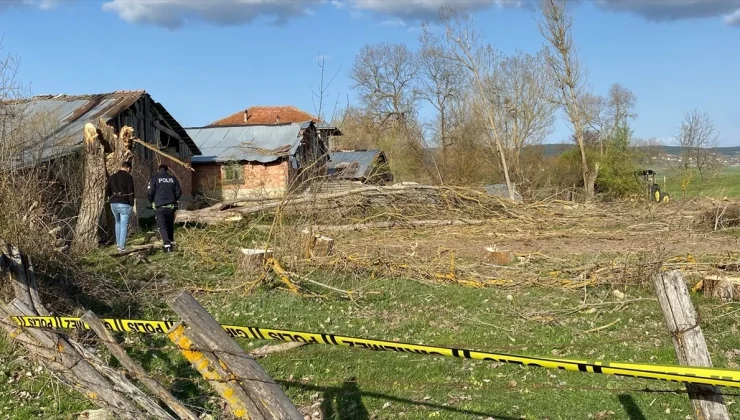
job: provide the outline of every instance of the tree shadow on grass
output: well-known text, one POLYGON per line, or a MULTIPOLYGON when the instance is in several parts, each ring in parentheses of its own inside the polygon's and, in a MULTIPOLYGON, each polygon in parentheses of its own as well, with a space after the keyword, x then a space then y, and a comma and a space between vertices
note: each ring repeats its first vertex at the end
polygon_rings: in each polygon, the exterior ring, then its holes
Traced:
POLYGON ((647 420, 643 413, 631 395, 622 394, 617 397, 620 403, 624 409, 630 420, 647 420))
POLYGON ((496 415, 496 414, 456 408, 426 401, 417 401, 381 393, 360 390, 357 381, 351 377, 340 386, 322 386, 298 383, 291 381, 276 381, 286 388, 299 388, 305 391, 319 392, 323 394, 323 400, 321 404, 322 418, 326 420, 370 420, 371 416, 362 401, 363 397, 374 398, 396 403, 429 408, 447 412, 487 418, 490 417, 502 420, 514 420, 519 418, 496 415))

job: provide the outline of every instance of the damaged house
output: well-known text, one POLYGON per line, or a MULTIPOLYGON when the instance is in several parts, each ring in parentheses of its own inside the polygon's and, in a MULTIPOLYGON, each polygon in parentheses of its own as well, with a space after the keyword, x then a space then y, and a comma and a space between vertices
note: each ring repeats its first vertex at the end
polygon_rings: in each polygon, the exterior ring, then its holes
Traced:
POLYGON ((325 127, 318 128, 313 121, 299 123, 222 125, 185 129, 202 152, 202 156, 196 156, 192 160, 195 171, 194 188, 206 198, 216 200, 249 197, 280 197, 291 191, 298 190, 309 184, 312 180, 325 175, 328 158, 326 142, 320 132, 331 128, 325 127))
POLYGON ((329 179, 333 181, 350 181, 368 184, 384 185, 393 181, 393 177, 386 156, 382 150, 349 150, 347 151, 334 151, 330 153, 330 159, 328 163, 327 174, 329 179))
POLYGON ((83 149, 83 128, 88 122, 96 126, 101 119, 114 128, 118 134, 123 126, 133 127, 133 135, 147 146, 135 142, 133 147, 134 157, 132 162, 138 210, 142 210, 148 202, 146 195, 146 184, 161 162, 169 165, 182 184, 184 202, 192 197, 192 171, 180 165, 174 159, 189 164, 192 157, 201 154, 199 149, 183 128, 161 104, 155 101, 144 91, 119 91, 110 93, 83 95, 43 95, 5 104, 26 117, 23 124, 33 121, 36 126, 42 127, 40 140, 18 145, 19 149, 17 162, 18 168, 34 166, 77 154, 83 149))

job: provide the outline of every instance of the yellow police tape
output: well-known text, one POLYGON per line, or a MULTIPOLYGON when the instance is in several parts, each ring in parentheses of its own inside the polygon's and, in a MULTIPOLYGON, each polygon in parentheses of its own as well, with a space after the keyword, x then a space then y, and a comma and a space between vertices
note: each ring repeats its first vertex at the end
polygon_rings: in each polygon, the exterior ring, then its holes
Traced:
MULTIPOLYGON (((319 333, 302 332, 244 326, 220 325, 230 336, 249 339, 274 340, 313 343, 363 348, 378 351, 388 351, 492 361, 530 366, 649 379, 740 388, 740 371, 727 369, 682 366, 576 360, 516 355, 412 344, 319 333)), ((166 333, 176 324, 170 321, 133 320, 125 319, 101 319, 102 323, 111 331, 146 333, 166 333)), ((69 317, 19 316, 10 317, 21 326, 39 328, 88 329, 90 327, 79 318, 69 317)))

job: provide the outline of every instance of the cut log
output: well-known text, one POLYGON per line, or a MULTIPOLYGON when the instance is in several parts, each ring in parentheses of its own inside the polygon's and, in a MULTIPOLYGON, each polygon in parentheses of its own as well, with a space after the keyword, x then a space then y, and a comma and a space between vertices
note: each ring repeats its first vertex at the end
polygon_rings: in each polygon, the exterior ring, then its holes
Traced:
POLYGON ((121 346, 117 344, 114 338, 93 312, 87 311, 80 320, 87 323, 103 342, 108 349, 121 363, 126 368, 156 396, 166 404, 176 414, 182 419, 187 420, 199 420, 196 415, 179 401, 164 387, 147 375, 146 371, 127 354, 121 346))
POLYGON ((104 148, 99 139, 97 131, 93 125, 89 123, 84 127, 84 181, 80 209, 75 227, 75 233, 71 248, 73 252, 81 254, 90 252, 98 247, 99 239, 98 228, 103 214, 105 198, 105 190, 107 178, 104 148))
POLYGON ((496 250, 495 248, 485 247, 485 252, 483 256, 484 261, 496 265, 505 266, 515 262, 516 258, 514 254, 510 251, 506 251, 496 250))
POLYGON ((187 292, 183 292, 168 301, 171 307, 181 318, 185 325, 176 325, 169 333, 170 339, 183 350, 185 356, 197 370, 209 365, 213 368, 206 373, 206 377, 215 389, 229 402, 236 417, 267 420, 303 420, 303 417, 280 387, 261 366, 236 343, 207 311, 187 292))

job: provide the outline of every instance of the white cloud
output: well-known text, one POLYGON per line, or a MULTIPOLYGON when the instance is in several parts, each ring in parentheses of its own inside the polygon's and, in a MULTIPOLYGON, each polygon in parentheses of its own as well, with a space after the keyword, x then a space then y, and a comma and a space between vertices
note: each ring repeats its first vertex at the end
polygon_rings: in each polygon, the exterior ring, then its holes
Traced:
POLYGON ((597 0, 597 5, 605 10, 620 12, 628 12, 642 17, 651 21, 671 21, 702 18, 724 18, 725 23, 738 25, 740 18, 740 0, 597 0))
POLYGON ((58 5, 62 3, 66 3, 72 0, 0 0, 0 11, 16 7, 28 7, 37 8, 43 10, 50 10, 54 8, 58 5))
MULTIPOLYGON (((631 13, 651 21, 670 21, 700 18, 723 18, 727 24, 740 26, 740 0, 594 0, 595 4, 601 9, 606 11, 631 13)), ((536 6, 538 0, 347 0, 354 10, 366 11, 405 20, 436 20, 440 7, 447 6, 464 8, 471 12, 497 7, 516 8, 532 8, 536 6)))
POLYGON ((414 20, 421 19, 437 19, 440 8, 444 6, 449 6, 459 8, 464 8, 471 12, 486 9, 494 6, 503 7, 523 7, 533 5, 532 0, 349 0, 349 2, 355 9, 379 13, 405 19, 410 19, 414 20))
POLYGON ((725 16, 724 20, 726 24, 733 26, 740 26, 740 9, 737 10, 731 14, 725 16))
POLYGON ((188 22, 201 21, 216 25, 230 26, 250 23, 258 19, 268 19, 277 24, 282 24, 293 18, 309 15, 310 7, 324 3, 324 0, 177 0, 110 0, 102 6, 104 10, 114 12, 127 22, 134 23, 150 24, 173 29, 181 27, 188 22))
POLYGON ((381 25, 386 26, 395 26, 404 27, 406 26, 406 22, 402 19, 398 18, 392 18, 394 19, 389 19, 382 22, 381 21, 381 25))

